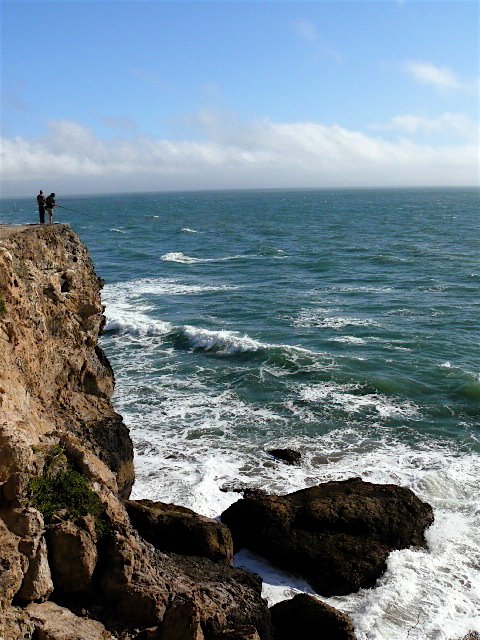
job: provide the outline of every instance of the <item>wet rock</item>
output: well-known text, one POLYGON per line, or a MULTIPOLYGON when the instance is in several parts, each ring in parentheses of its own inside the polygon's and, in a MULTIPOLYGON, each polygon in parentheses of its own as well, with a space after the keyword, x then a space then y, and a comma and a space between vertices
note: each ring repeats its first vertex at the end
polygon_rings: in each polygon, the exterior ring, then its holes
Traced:
POLYGON ((296 638, 303 640, 356 640, 354 628, 349 616, 307 594, 298 594, 293 599, 276 604, 270 609, 275 630, 274 640, 292 640, 296 638))
POLYGON ((238 627, 232 630, 228 630, 221 632, 217 637, 216 635, 215 640, 260 640, 260 637, 255 627, 249 625, 238 627))
POLYGON ((297 451, 290 448, 279 448, 267 450, 267 453, 276 458, 283 461, 288 464, 298 464, 301 458, 301 453, 297 451))
POLYGON ((93 450, 98 456, 116 475, 120 497, 128 500, 135 477, 133 459, 134 455, 133 446, 129 431, 119 415, 99 421, 87 425, 83 432, 91 445, 93 450))
POLYGON ((126 507, 132 523, 142 537, 159 549, 165 551, 170 551, 181 554, 203 556, 215 561, 231 562, 233 558, 233 545, 230 532, 226 526, 214 520, 198 514, 191 510, 180 506, 147 500, 126 501, 126 507))
POLYGON ((338 595, 354 592, 361 588, 372 587, 385 570, 387 556, 394 549, 426 545, 424 530, 434 522, 432 508, 418 499, 410 490, 393 485, 381 485, 364 482, 357 477, 343 482, 329 482, 284 496, 249 495, 230 506, 222 515, 222 519, 231 529, 236 549, 244 546, 262 555, 278 566, 300 574, 306 578, 319 594, 338 595))

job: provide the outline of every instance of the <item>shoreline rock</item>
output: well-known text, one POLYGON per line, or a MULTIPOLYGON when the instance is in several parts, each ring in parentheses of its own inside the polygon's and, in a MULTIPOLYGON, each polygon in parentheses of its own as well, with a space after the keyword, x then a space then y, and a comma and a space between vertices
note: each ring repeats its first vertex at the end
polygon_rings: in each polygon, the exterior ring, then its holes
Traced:
POLYGON ((282 496, 250 493, 229 507, 220 517, 232 532, 235 550, 244 546, 261 555, 278 566, 301 575, 306 578, 317 592, 325 596, 343 595, 374 586, 376 581, 385 572, 387 555, 393 550, 414 546, 426 547, 424 531, 434 521, 431 507, 418 499, 412 491, 395 485, 383 485, 363 482, 359 477, 339 482, 329 482, 282 496))

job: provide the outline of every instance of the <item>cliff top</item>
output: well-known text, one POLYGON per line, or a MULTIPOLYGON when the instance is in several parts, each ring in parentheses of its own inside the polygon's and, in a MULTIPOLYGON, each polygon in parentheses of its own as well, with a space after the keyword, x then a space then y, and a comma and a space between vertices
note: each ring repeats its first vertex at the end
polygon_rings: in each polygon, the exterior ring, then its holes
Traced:
MULTIPOLYGON (((23 232, 29 230, 33 229, 37 229, 51 228, 50 225, 32 224, 22 224, 14 225, 0 224, 0 240, 8 238, 14 234, 23 232)), ((65 227, 69 228, 70 225, 63 223, 57 223, 52 226, 57 228, 61 227, 65 227)))

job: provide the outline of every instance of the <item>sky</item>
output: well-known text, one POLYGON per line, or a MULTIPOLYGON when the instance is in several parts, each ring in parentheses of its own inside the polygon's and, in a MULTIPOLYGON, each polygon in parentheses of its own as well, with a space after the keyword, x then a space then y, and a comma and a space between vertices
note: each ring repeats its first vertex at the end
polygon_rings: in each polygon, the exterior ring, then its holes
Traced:
POLYGON ((1 0, 1 196, 10 197, 36 194, 39 189, 65 194, 218 189, 431 186, 479 186, 479 3, 475 0, 334 0, 330 1, 236 0, 187 1, 131 0, 1 0))

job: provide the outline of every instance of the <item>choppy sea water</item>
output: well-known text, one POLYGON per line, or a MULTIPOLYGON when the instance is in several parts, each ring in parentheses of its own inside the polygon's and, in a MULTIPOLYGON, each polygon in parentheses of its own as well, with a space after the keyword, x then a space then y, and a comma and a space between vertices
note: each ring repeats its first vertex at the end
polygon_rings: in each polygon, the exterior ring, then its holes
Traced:
MULTIPOLYGON (((400 190, 262 191, 62 197, 57 193, 57 220, 70 223, 88 247, 99 275, 105 279, 106 332, 101 341, 116 373, 115 408, 124 416, 135 444, 137 478, 133 495, 182 504, 214 518, 240 496, 228 489, 239 484, 284 493, 329 480, 359 476, 368 481, 396 483, 410 488, 435 508, 435 523, 427 533, 429 548, 392 552, 387 571, 375 588, 327 601, 352 616, 359 640, 451 640, 480 627, 480 319, 479 189, 408 189, 400 190), (293 468, 269 457, 266 448, 293 446, 302 453, 301 465, 293 468)), ((297 577, 283 574, 252 554, 241 551, 235 562, 263 575, 265 596, 273 603, 310 587, 297 577)), ((31 200, 1 200, 0 223, 36 221, 35 193, 31 200)))

